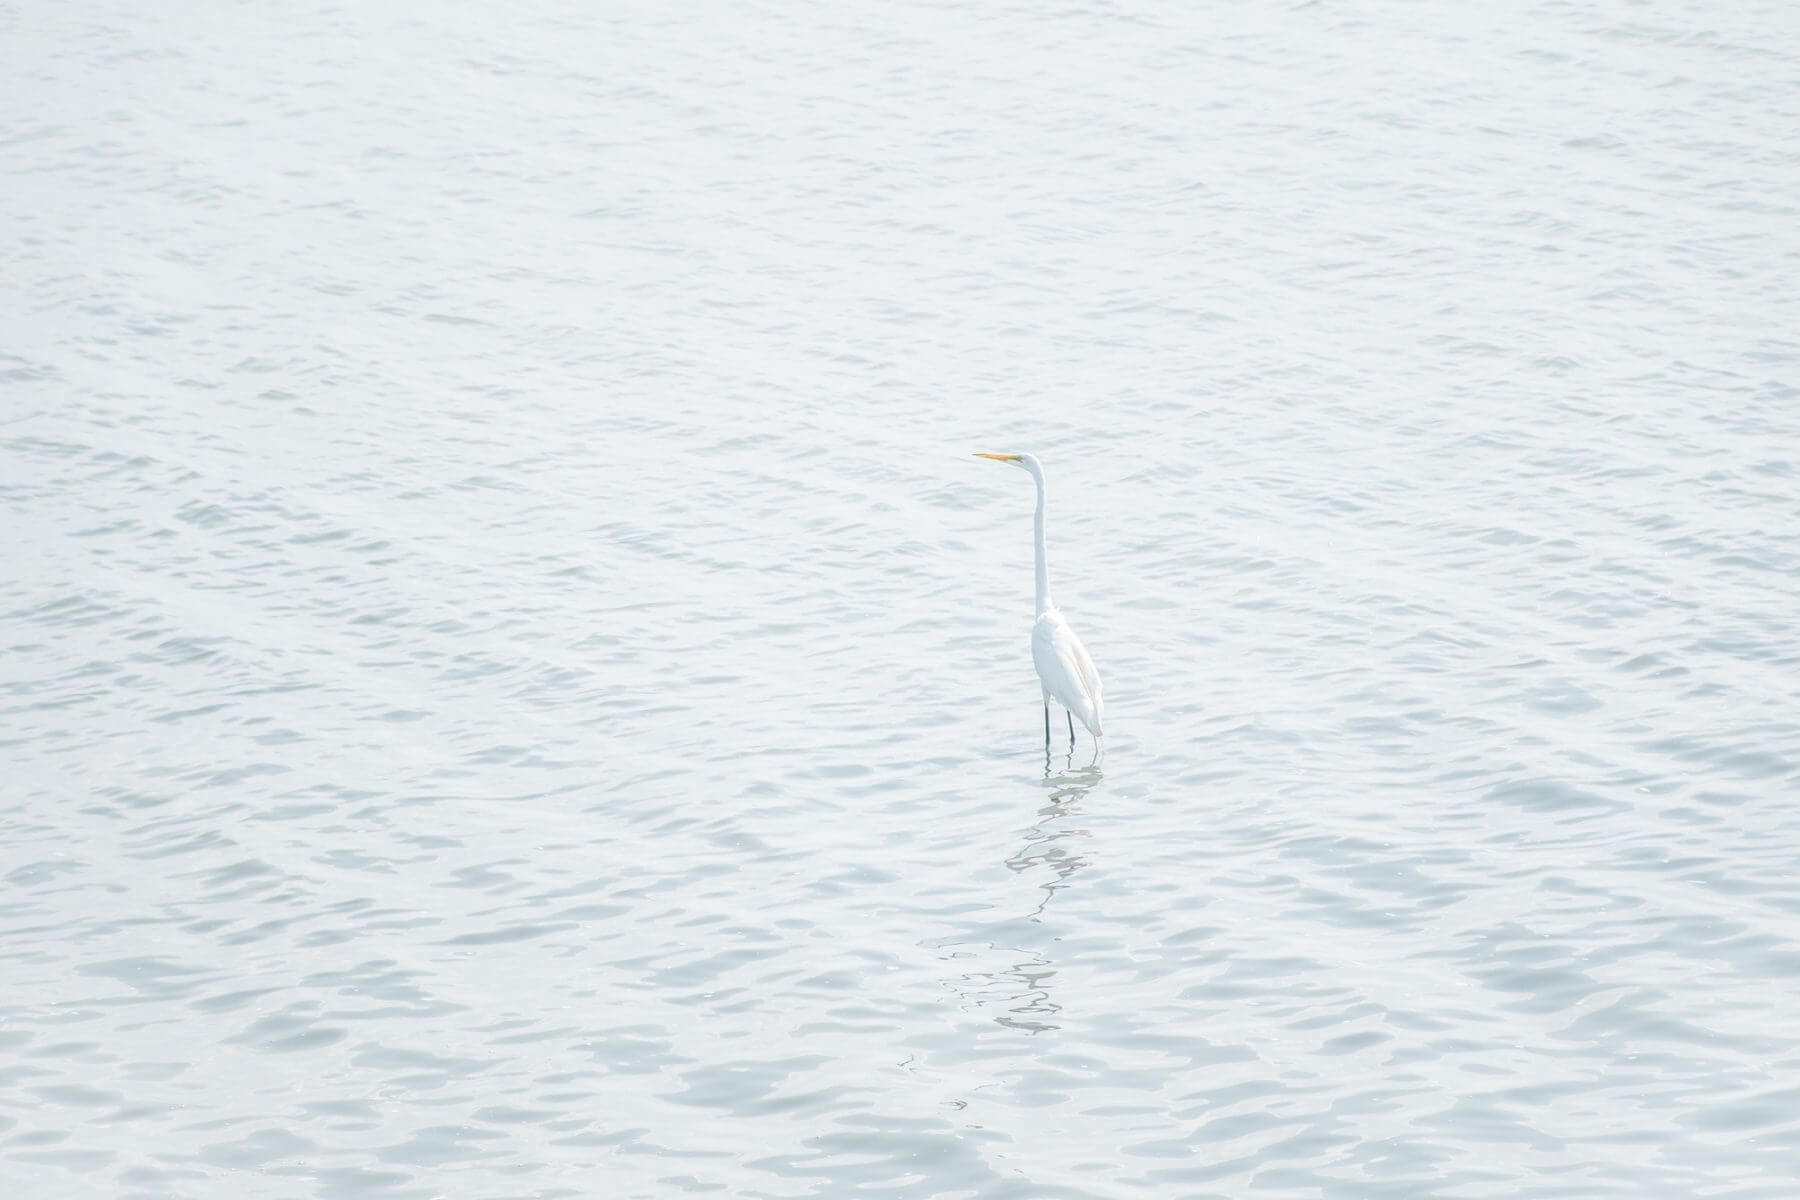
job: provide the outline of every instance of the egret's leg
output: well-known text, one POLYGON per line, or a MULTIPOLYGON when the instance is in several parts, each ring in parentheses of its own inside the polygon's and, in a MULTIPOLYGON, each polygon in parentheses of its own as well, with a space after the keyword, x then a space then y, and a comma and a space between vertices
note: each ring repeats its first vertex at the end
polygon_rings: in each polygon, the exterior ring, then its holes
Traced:
POLYGON ((1047 693, 1044 698, 1045 742, 1047 753, 1051 744, 1050 728, 1050 715, 1048 703, 1047 693))
POLYGON ((1075 732, 1073 728, 1072 714, 1065 713, 1068 720, 1069 733, 1070 737, 1070 752, 1073 753, 1076 748, 1076 741, 1075 732))

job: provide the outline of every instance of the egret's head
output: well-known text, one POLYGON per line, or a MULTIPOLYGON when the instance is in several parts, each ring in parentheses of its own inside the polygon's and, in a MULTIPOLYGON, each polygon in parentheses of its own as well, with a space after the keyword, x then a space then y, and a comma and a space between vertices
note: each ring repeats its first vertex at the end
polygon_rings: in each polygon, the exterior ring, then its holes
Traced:
POLYGON ((1032 472, 1037 466, 1037 461, 1031 454, 1005 453, 978 453, 974 456, 1011 464, 1032 472))

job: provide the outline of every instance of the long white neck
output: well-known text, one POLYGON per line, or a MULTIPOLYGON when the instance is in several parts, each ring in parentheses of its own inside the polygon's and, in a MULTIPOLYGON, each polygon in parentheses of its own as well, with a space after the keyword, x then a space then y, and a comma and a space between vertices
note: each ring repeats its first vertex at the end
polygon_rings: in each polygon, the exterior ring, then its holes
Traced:
POLYGON ((1046 486, 1042 471, 1032 462, 1028 468, 1036 483, 1037 495, 1034 520, 1035 558, 1036 612, 1040 615, 1052 608, 1048 580, 1045 526, 1046 486))

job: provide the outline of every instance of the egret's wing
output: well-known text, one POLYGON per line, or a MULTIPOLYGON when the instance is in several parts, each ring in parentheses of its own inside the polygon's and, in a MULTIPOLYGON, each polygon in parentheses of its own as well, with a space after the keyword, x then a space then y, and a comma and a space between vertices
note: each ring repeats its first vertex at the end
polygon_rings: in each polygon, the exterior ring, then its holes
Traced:
POLYGON ((1095 702, 1097 710, 1102 692, 1102 686, 1098 671, 1091 657, 1079 639, 1065 622, 1061 627, 1066 636, 1068 651, 1084 689, 1095 702))
POLYGON ((1034 661, 1045 689, 1074 714, 1092 731, 1097 733, 1101 726, 1102 711, 1101 682, 1096 668, 1079 639, 1059 613, 1051 612, 1040 617, 1034 629, 1033 645, 1034 661))

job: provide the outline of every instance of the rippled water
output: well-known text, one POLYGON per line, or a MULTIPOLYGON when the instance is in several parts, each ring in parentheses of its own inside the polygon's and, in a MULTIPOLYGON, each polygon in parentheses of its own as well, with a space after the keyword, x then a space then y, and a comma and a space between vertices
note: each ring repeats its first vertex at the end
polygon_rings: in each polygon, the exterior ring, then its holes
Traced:
POLYGON ((1800 401, 1799 22, 1788 5, 1081 4, 576 4, 0 7, 0 216, 5 788, 0 793, 0 1180, 8 1197, 895 1197, 1770 1198, 1800 1196, 1800 401), (1107 678, 1109 753, 1044 756, 1030 650, 1030 481, 970 452, 1032 449, 1050 472, 1052 582, 1107 678))

